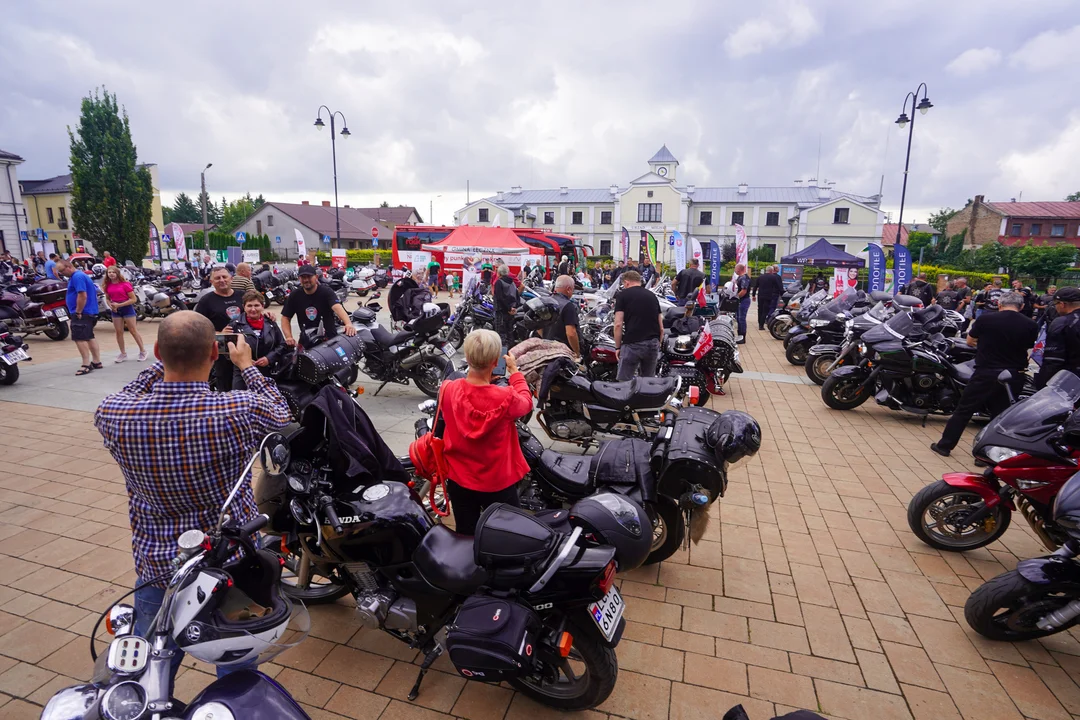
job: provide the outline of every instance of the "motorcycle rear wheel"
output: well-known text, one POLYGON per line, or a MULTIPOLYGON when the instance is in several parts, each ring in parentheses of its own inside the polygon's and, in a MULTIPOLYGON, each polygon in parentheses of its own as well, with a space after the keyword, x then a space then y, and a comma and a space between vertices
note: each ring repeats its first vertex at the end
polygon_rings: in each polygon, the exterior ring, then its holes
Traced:
POLYGON ((861 387, 863 381, 846 377, 839 377, 834 374, 829 376, 822 385, 822 399, 828 407, 838 410, 848 410, 856 408, 865 402, 870 396, 869 390, 861 387))
POLYGON ((1063 607, 1077 597, 1077 586, 1072 583, 1053 583, 1042 585, 1030 582, 1013 569, 988 581, 975 590, 967 600, 964 611, 965 617, 970 627, 983 636, 995 641, 1019 642, 1043 637, 1066 630, 1080 622, 1080 616, 1062 626, 1051 630, 1043 630, 1036 625, 1037 621, 1048 614, 1063 607))
POLYGON ((775 320, 768 324, 769 331, 773 338, 777 340, 784 340, 788 331, 791 326, 791 322, 786 320, 775 320))
POLYGON ((341 583, 335 578, 328 578, 314 573, 305 587, 299 586, 298 569, 303 556, 291 552, 287 555, 281 555, 281 538, 273 535, 267 535, 262 537, 262 548, 284 559, 285 563, 282 569, 281 588, 285 595, 291 599, 300 600, 306 605, 331 603, 350 593, 349 587, 341 583))
POLYGON ((809 356, 809 345, 805 342, 790 342, 786 348, 785 355, 788 362, 794 365, 805 365, 806 361, 809 356))
POLYGON ((614 689, 618 674, 618 664, 615 650, 603 644, 594 628, 588 628, 568 619, 565 627, 573 639, 569 655, 561 667, 556 668, 557 676, 556 682, 543 681, 538 683, 533 679, 524 677, 511 679, 509 683, 516 689, 532 699, 547 706, 562 710, 582 710, 595 707, 605 701, 614 689))
POLYGON ((665 560, 675 553, 682 544, 685 537, 686 528, 684 515, 676 503, 666 497, 659 497, 656 502, 647 511, 653 523, 653 542, 649 556, 645 560, 644 565, 654 564, 665 560))
POLYGON ((50 339, 56 341, 61 341, 67 338, 69 333, 68 324, 61 322, 49 326, 43 333, 50 339))
POLYGON ((962 524, 964 518, 974 511, 971 506, 982 502, 982 497, 975 492, 951 486, 942 479, 925 487, 916 494, 909 503, 907 513, 908 524, 914 535, 927 545, 936 549, 958 552, 980 548, 997 540, 1008 529, 1011 519, 1011 510, 1003 504, 997 505, 981 526, 973 528, 962 524), (941 531, 937 528, 949 528, 948 532, 941 531))
POLYGON ((836 354, 828 354, 826 355, 809 355, 805 362, 805 368, 808 378, 818 385, 822 385, 831 372, 824 372, 836 359, 836 354))
POLYGON ((11 365, 10 366, 0 362, 0 385, 8 386, 13 384, 18 380, 20 372, 17 364, 11 365))
POLYGON ((446 359, 437 358, 434 360, 429 360, 422 363, 417 367, 413 375, 413 380, 417 387, 425 394, 434 399, 438 397, 439 389, 445 374, 444 371, 446 359))

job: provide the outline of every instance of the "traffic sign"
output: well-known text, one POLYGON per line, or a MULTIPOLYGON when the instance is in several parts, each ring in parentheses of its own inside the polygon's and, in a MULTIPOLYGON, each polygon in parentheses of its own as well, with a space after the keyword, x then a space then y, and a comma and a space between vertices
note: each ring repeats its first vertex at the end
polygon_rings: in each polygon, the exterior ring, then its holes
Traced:
POLYGON ((47 241, 48 239, 48 233, 44 229, 40 230, 42 239, 43 240, 47 241))
POLYGON ((322 241, 326 244, 330 244, 331 240, 329 235, 324 235, 322 239, 322 241))
POLYGON ((238 244, 243 245, 246 241, 246 237, 245 233, 241 231, 236 231, 235 236, 238 244))
POLYGON ((29 241, 28 232, 26 231, 20 231, 20 237, 22 241, 29 241))
POLYGON ((276 243, 280 244, 281 242, 281 236, 276 236, 275 241, 276 243))
POLYGON ((378 248, 378 240, 377 236, 373 236, 372 239, 372 245, 373 249, 377 250, 378 248))
POLYGON ((371 229, 371 235, 373 239, 378 238, 379 232, 378 228, 374 226, 371 229))

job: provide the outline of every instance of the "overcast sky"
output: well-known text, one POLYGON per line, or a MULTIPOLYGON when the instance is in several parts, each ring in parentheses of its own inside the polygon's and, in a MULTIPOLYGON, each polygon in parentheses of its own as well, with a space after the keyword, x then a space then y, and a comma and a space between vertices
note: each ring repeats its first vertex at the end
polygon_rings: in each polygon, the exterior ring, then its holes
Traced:
POLYGON ((4 1, 0 69, 0 148, 25 157, 18 176, 33 179, 67 172, 69 147, 66 126, 77 123, 80 98, 103 84, 127 107, 140 160, 157 163, 165 202, 182 189, 194 194, 206 162, 211 196, 263 193, 269 200, 333 200, 329 131, 312 127, 320 103, 345 113, 353 137, 337 146, 341 204, 411 203, 443 224, 464 201, 467 180, 475 197, 515 185, 530 187, 600 187, 625 183, 646 170, 645 161, 665 142, 680 162, 678 181, 706 185, 785 185, 817 174, 820 137, 820 175, 847 191, 873 195, 884 173, 884 206, 895 211, 899 204, 907 135, 894 125, 906 93, 925 80, 935 107, 916 122, 905 218, 921 220, 940 205, 959 207, 977 193, 991 199, 1058 200, 1080 188, 1080 95, 1075 73, 1080 24, 1076 0, 878 0, 874 2, 767 0, 752 3, 709 0, 508 3, 483 0, 414 0, 402 3, 314 2, 17 2, 4 1))

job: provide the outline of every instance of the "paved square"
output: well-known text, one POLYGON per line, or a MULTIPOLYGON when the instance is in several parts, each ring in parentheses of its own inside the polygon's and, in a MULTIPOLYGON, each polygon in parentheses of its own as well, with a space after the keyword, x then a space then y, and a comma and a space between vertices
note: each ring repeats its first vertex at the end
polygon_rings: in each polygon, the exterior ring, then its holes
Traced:
MULTIPOLYGON (((607 715, 645 720, 716 718, 738 702, 757 720, 802 707, 849 720, 906 718, 988 720, 1026 717, 1047 720, 1080 716, 1080 645, 1074 632, 1026 644, 991 643, 974 636, 963 621, 963 603, 978 584, 1043 550, 1019 518, 996 545, 963 555, 940 553, 919 543, 906 528, 905 507, 913 493, 945 472, 973 467, 965 452, 943 460, 928 449, 945 421, 916 419, 870 405, 845 413, 827 409, 801 369, 785 362, 780 343, 753 328, 741 354, 748 373, 731 380, 727 397, 713 400, 713 408, 746 410, 762 423, 764 439, 759 455, 731 472, 729 494, 714 505, 714 519, 703 541, 660 564, 621 576, 629 623, 618 653, 621 674, 613 696, 587 720, 607 715)), ((110 365, 116 351, 110 328, 98 326, 106 369, 86 378, 67 377, 78 365, 72 343, 30 339, 35 362, 25 365, 18 385, 0 389, 0 424, 4 459, 0 489, 0 717, 35 719, 54 690, 89 678, 88 636, 98 613, 133 586, 126 498, 122 479, 92 424, 93 400, 135 374, 138 364, 110 365)), ((503 687, 466 683, 439 660, 414 704, 405 700, 419 661, 410 650, 379 632, 360 630, 348 598, 335 605, 312 608, 312 637, 262 669, 278 679, 314 718, 413 719, 453 716, 477 720, 540 718, 557 714, 503 687)), ((360 398, 396 451, 405 450, 420 392, 399 386, 360 398)), ((178 679, 177 695, 186 701, 212 680, 211 668, 190 660, 178 679)), ((156 324, 140 323, 152 344, 156 324)), ((959 447, 969 449, 974 427, 959 447)))

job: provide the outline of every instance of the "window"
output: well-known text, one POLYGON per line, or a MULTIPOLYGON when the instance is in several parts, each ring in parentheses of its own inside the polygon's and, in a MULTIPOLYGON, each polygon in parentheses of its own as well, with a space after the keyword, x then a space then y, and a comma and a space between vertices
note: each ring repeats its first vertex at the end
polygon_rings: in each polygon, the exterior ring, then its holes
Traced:
POLYGON ((648 198, 652 198, 654 196, 654 192, 652 190, 648 190, 650 191, 647 191, 647 196, 648 198))
POLYGON ((257 219, 256 224, 256 235, 262 235, 262 221, 257 219))
POLYGON ((267 218, 267 226, 269 227, 273 227, 274 225, 274 216, 272 215, 268 215, 267 218))
POLYGON ((62 221, 66 221, 66 208, 60 206, 59 211, 59 219, 62 221))
POLYGON ((601 225, 608 225, 612 224, 612 211, 601 211, 601 225))
POLYGON ((834 224, 849 224, 849 208, 836 208, 834 211, 834 224))
POLYGON ((571 224, 576 225, 581 225, 583 222, 583 215, 582 211, 572 211, 572 220, 571 224))
POLYGON ((831 243, 832 246, 837 249, 843 252, 846 252, 846 247, 844 244, 836 243, 831 243))
POLYGON ((734 211, 731 215, 731 224, 740 224, 740 225, 744 223, 744 211, 734 211))
POLYGON ((699 216, 699 225, 712 225, 712 211, 702 211, 699 216))
POLYGON ((543 222, 546 225, 554 225, 554 211, 544 211, 543 222))
POLYGON ((47 214, 47 221, 50 225, 54 223, 54 214, 52 208, 46 208, 47 214))
POLYGON ((478 222, 489 222, 489 210, 486 208, 482 208, 478 210, 478 222))
POLYGON ((1037 236, 1041 235, 1041 223, 1032 223, 1030 226, 1030 230, 1029 234, 1032 236, 1037 236))
POLYGON ((609 239, 601 239, 600 244, 600 255, 608 256, 612 255, 611 250, 612 241, 609 239))
POLYGON ((767 212, 766 222, 766 226, 779 226, 779 212, 767 212))
POLYGON ((1020 236, 1022 229, 1022 225, 1019 223, 1013 223, 1010 228, 1010 236, 1020 236))
POLYGON ((68 255, 72 254, 72 246, 70 240, 65 240, 66 251, 68 255))
POLYGON ((662 222, 662 203, 638 203, 638 222, 662 222))
POLYGON ((1052 224, 1050 236, 1055 237, 1065 237, 1066 228, 1065 224, 1052 224))

